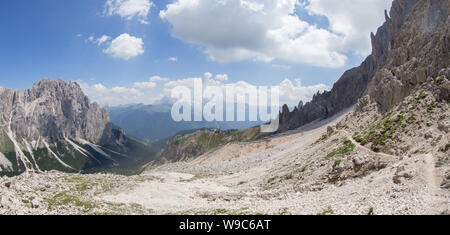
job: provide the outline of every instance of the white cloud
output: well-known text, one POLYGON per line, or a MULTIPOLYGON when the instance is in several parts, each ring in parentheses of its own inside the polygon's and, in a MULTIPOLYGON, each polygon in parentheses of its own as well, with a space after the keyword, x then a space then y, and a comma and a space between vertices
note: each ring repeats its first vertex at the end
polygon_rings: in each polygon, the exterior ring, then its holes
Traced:
POLYGON ((133 85, 133 87, 140 89, 149 89, 154 88, 158 85, 154 82, 135 82, 133 85))
POLYGON ((369 36, 369 31, 373 31, 382 23, 383 11, 391 0, 346 0, 342 1, 328 0, 311 0, 311 4, 305 3, 300 3, 296 0, 177 0, 167 5, 165 10, 160 12, 160 17, 172 25, 172 36, 194 44, 200 45, 204 53, 208 55, 210 59, 220 62, 229 62, 247 60, 271 61, 277 59, 323 67, 340 67, 345 65, 347 60, 346 53, 353 52, 362 54, 370 51, 369 36), (312 14, 318 14, 326 16, 330 21, 330 29, 322 29, 299 18, 295 13, 296 7, 306 8, 312 14), (339 5, 337 11, 333 12, 335 5, 339 5), (356 43, 356 47, 351 46, 356 43))
POLYGON ((92 42, 96 39, 95 38, 94 36, 89 36, 85 41, 86 43, 91 42, 92 42))
POLYGON ((322 92, 329 89, 329 87, 323 84, 318 84, 310 86, 303 86, 300 79, 294 79, 295 83, 294 83, 289 79, 284 79, 280 84, 280 104, 287 104, 291 107, 296 107, 301 99, 304 103, 309 102, 312 98, 318 91, 322 92))
POLYGON ((330 25, 330 30, 335 33, 342 35, 340 43, 343 50, 351 50, 362 55, 368 55, 371 51, 370 38, 369 36, 371 32, 375 32, 384 20, 384 9, 390 9, 392 2, 392 0, 318 0, 309 0, 310 4, 305 8, 312 14, 321 15, 328 18, 330 25))
POLYGON ((240 2, 241 6, 255 12, 259 12, 263 10, 264 10, 264 4, 260 4, 254 1, 242 0, 240 2))
POLYGON ((178 58, 176 57, 171 57, 167 60, 173 62, 178 62, 178 58))
POLYGON ((228 81, 228 75, 226 74, 217 74, 215 77, 216 80, 221 81, 228 81))
POLYGON ((154 82, 165 82, 169 80, 168 78, 164 78, 159 76, 153 76, 149 78, 149 81, 154 82))
MULTIPOLYGON (((300 79, 294 79, 294 82, 286 78, 279 84, 271 84, 280 87, 280 104, 287 104, 291 107, 296 107, 301 99, 304 103, 311 101, 312 97, 318 92, 322 92, 331 89, 326 85, 322 84, 318 84, 309 86, 303 86, 300 79)), ((226 86, 231 86, 238 90, 244 90, 242 91, 250 90, 250 88, 255 86, 245 81, 240 81, 233 83, 228 83, 224 81, 217 80, 213 80, 207 79, 212 77, 212 73, 211 77, 207 76, 204 76, 204 79, 200 78, 189 78, 171 81, 166 83, 163 90, 163 96, 170 97, 171 88, 172 89, 178 86, 183 86, 194 90, 194 81, 202 81, 204 85, 213 86, 219 86, 224 92, 226 86)), ((209 75, 210 73, 206 73, 205 75, 209 75)))
POLYGON ((149 104, 155 102, 155 100, 159 100, 161 98, 151 96, 151 93, 145 93, 135 88, 122 87, 118 86, 109 88, 100 83, 92 85, 90 85, 85 82, 81 81, 77 81, 80 85, 85 94, 92 100, 102 105, 108 105, 112 106, 128 104, 135 103, 142 103, 149 104))
POLYGON ((148 82, 135 82, 133 83, 133 87, 139 89, 151 89, 156 87, 159 85, 156 83, 161 82, 166 82, 170 79, 167 78, 164 78, 159 76, 153 76, 148 79, 148 82))
POLYGON ((209 72, 205 72, 207 73, 204 73, 204 78, 207 80, 211 79, 213 76, 213 74, 209 72))
POLYGON ((272 67, 275 68, 283 70, 289 70, 291 67, 287 65, 276 64, 272 64, 272 67))
POLYGON ((109 46, 109 47, 104 50, 103 49, 103 53, 107 54, 115 58, 119 58, 121 59, 128 60, 144 53, 143 44, 143 40, 140 38, 135 37, 131 36, 128 34, 121 34, 121 35, 114 39, 109 46))
POLYGON ((106 35, 102 35, 102 36, 96 39, 96 41, 99 46, 108 41, 112 38, 106 35))
POLYGON ((140 23, 145 24, 149 23, 147 19, 151 8, 154 6, 153 2, 146 0, 108 0, 105 4, 105 14, 110 16, 114 15, 118 15, 122 18, 128 20, 137 19, 140 23))
MULTIPOLYGON (((109 88, 100 83, 91 85, 83 81, 77 81, 88 97, 102 105, 108 105, 112 106, 135 103, 153 104, 158 103, 163 103, 168 101, 175 102, 171 98, 171 93, 172 89, 178 86, 184 86, 194 90, 194 82, 199 81, 208 86, 216 86, 225 91, 226 86, 231 86, 239 90, 249 90, 253 85, 245 81, 231 82, 222 81, 217 79, 208 79, 199 77, 171 80, 157 76, 153 76, 146 82, 137 82, 133 83, 133 87, 128 87, 118 86, 109 88), (166 81, 159 88, 157 82, 159 81, 166 81), (157 87, 158 89, 151 89, 157 87)), ((320 91, 328 90, 330 88, 323 84, 319 84, 308 86, 303 86, 298 78, 292 81, 286 78, 279 84, 270 84, 276 86, 280 86, 280 100, 281 104, 287 104, 291 107, 295 107, 300 100, 307 102, 311 100, 314 94, 320 91)), ((211 73, 209 78, 214 78, 211 73)), ((220 77, 225 75, 215 75, 220 77)))

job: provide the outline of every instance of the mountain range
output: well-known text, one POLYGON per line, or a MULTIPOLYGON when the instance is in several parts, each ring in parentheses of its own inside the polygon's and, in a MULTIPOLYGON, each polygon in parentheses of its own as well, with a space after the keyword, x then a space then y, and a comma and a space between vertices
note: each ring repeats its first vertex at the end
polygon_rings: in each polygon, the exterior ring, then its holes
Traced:
POLYGON ((106 168, 119 168, 123 169, 141 164, 148 161, 150 156, 155 155, 154 151, 144 144, 125 135, 123 131, 112 123, 106 110, 93 103, 86 97, 77 83, 73 82, 68 83, 60 79, 53 81, 49 79, 43 79, 28 90, 13 90, 5 88, 0 88, 0 172, 8 174, 15 174, 26 171, 35 171, 39 172, 53 170, 57 170, 69 172, 75 172, 106 168))
MULTIPOLYGON (((258 121, 252 122, 249 121, 245 122, 215 122, 202 121, 200 122, 185 122, 187 121, 175 122, 171 116, 171 105, 155 105, 133 104, 135 105, 130 105, 111 107, 107 107, 112 122, 122 128, 127 134, 150 143, 154 142, 163 141, 175 136, 178 134, 191 132, 203 128, 216 128, 224 131, 231 130, 239 130, 260 125, 263 123, 258 121)), ((248 104, 246 111, 248 116, 248 104)))

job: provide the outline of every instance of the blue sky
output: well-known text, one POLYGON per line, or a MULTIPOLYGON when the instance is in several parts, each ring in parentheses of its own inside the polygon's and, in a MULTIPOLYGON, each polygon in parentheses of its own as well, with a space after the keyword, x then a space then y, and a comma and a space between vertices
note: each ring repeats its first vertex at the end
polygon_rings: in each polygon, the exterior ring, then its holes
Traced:
MULTIPOLYGON (((31 87, 33 83, 43 78, 73 80, 82 82, 86 91, 93 99, 105 104, 100 97, 90 94, 92 86, 100 84, 109 89, 114 87, 133 88, 134 83, 147 82, 151 76, 159 76, 174 81, 203 76, 205 72, 228 75, 227 83, 243 81, 256 85, 276 85, 288 78, 295 84, 294 79, 301 79, 301 86, 309 86, 315 90, 317 84, 332 85, 346 69, 359 65, 370 51, 369 32, 374 31, 383 22, 381 9, 386 9, 390 1, 342 1, 343 5, 357 2, 376 5, 376 13, 371 13, 376 19, 361 25, 361 20, 329 15, 336 9, 327 9, 331 2, 327 0, 316 0, 296 2, 295 11, 284 15, 284 11, 268 9, 271 1, 230 0, 224 5, 219 4, 215 10, 226 15, 213 18, 204 12, 214 1, 197 1, 196 7, 188 4, 194 0, 155 1, 143 0, 5 0, 0 3, 0 29, 2 33, 0 40, 0 86, 16 89, 25 89, 31 87), (330 50, 329 55, 338 54, 342 57, 331 58, 328 63, 320 64, 323 53, 318 51, 306 55, 317 59, 305 59, 301 56, 291 56, 290 51, 300 50, 298 54, 310 47, 314 48, 315 41, 309 41, 311 45, 294 39, 301 36, 300 30, 293 40, 282 38, 288 44, 292 42, 293 48, 279 48, 270 43, 247 40, 240 35, 229 35, 223 32, 228 32, 238 34, 247 27, 249 31, 258 29, 257 33, 285 27, 284 21, 272 28, 264 28, 274 17, 294 15, 298 20, 294 24, 317 28, 316 32, 327 33, 325 44, 315 47, 330 50), (112 46, 113 40, 124 34, 142 42, 141 52, 124 59, 121 54, 107 53, 106 50, 112 46), (249 16, 242 16, 242 29, 236 23, 224 26, 227 11, 236 12, 236 8, 246 8, 242 12, 248 12, 249 16), (128 1, 140 8, 141 3, 150 4, 148 13, 135 7, 136 12, 121 12, 119 8, 128 1), (96 40, 103 35, 107 35, 109 39, 100 45, 96 40), (191 22, 187 22, 191 13, 197 17, 191 22), (356 46, 353 41, 361 39, 365 42, 356 46), (244 48, 245 53, 236 53, 236 48, 244 48), (333 40, 340 44, 339 48, 332 46, 333 40), (341 25, 350 25, 351 30, 347 30, 341 25), (219 41, 214 33, 222 37, 219 41), (264 46, 258 47, 251 46, 260 44, 264 46), (166 12, 164 18, 160 11, 166 12), (169 61, 174 57, 178 61, 169 61)), ((154 97, 160 96, 161 89, 144 91, 154 97)), ((343 10, 335 14, 354 14, 343 10)))

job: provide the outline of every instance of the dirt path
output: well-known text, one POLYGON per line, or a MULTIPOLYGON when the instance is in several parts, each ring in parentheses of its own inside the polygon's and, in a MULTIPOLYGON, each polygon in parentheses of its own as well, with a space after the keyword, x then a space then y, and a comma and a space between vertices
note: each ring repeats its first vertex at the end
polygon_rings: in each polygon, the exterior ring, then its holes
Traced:
POLYGON ((431 154, 426 154, 425 156, 424 154, 425 162, 425 170, 424 175, 427 183, 431 190, 435 191, 439 190, 439 180, 435 173, 435 163, 434 156, 431 154))

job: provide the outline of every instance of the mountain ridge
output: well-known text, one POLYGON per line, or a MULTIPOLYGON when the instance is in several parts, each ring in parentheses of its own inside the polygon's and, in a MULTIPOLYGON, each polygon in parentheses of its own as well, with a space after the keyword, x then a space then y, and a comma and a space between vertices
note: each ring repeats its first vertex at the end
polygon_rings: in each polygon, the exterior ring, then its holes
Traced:
MULTIPOLYGON (((211 122, 204 121, 194 122, 185 122, 187 121, 175 122, 171 117, 171 105, 153 105, 136 104, 127 106, 109 107, 107 108, 109 112, 112 122, 123 128, 127 134, 149 142, 155 142, 174 137, 180 133, 188 131, 197 130, 204 128, 216 128, 224 131, 231 130, 236 130, 254 127, 260 125, 262 122, 257 121, 253 122, 219 122, 215 121, 211 122)), ((247 116, 249 108, 246 107, 247 116)))
POLYGON ((306 103, 302 108, 290 112, 287 107, 283 107, 280 117, 280 127, 279 132, 283 132, 294 129, 318 119, 324 119, 330 117, 346 108, 356 104, 358 100, 363 96, 370 82, 375 75, 377 71, 385 65, 390 49, 390 44, 399 32, 399 30, 403 23, 405 18, 410 12, 413 7, 419 0, 394 0, 390 12, 390 18, 385 10, 386 22, 377 30, 376 34, 371 33, 372 50, 372 54, 365 59, 360 66, 347 70, 333 86, 332 90, 316 94, 313 98, 311 102, 306 103))
POLYGON ((0 165, 0 173, 7 174, 18 174, 24 171, 36 171, 57 170, 75 172, 93 168, 116 167, 149 157, 153 154, 148 147, 126 136, 122 130, 111 123, 109 116, 106 110, 99 107, 97 103, 91 103, 88 97, 83 92, 76 82, 66 82, 61 79, 56 80, 44 79, 33 85, 29 90, 13 90, 5 88, 0 89, 0 121, 1 125, 0 132, 0 151, 5 165, 0 165), (129 158, 129 154, 134 146, 141 153, 133 159, 129 158), (148 156, 140 156, 146 152, 148 152, 148 156))

